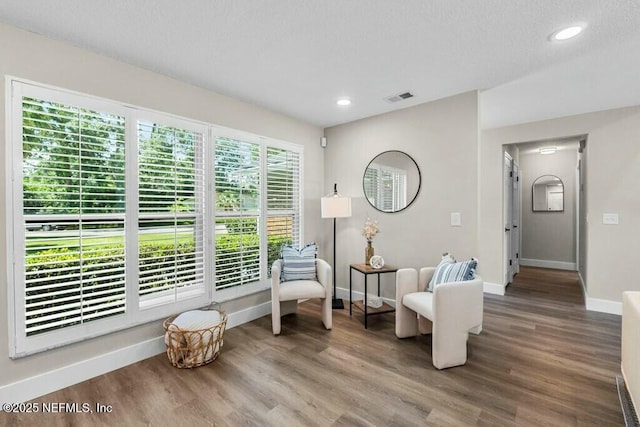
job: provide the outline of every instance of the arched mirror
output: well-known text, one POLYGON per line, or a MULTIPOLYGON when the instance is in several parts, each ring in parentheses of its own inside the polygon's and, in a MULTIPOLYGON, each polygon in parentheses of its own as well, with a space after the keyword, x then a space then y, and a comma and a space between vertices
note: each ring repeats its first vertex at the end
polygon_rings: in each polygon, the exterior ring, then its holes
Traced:
POLYGON ((556 176, 552 175, 544 175, 537 178, 534 182, 532 188, 532 210, 535 212, 562 212, 564 209, 564 186, 562 180, 556 176))
POLYGON ((366 198, 371 205, 379 211, 392 213, 401 211, 409 206, 416 198, 419 192, 421 184, 421 176, 419 168, 414 159, 404 152, 393 150, 381 153, 373 158, 365 170, 363 178, 363 187, 366 198))

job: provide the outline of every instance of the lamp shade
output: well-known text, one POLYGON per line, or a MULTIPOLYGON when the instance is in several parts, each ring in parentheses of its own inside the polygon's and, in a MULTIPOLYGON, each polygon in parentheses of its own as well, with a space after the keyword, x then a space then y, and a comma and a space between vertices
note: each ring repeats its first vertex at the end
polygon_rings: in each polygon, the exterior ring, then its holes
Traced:
POLYGON ((338 195, 337 193, 321 198, 321 218, 336 218, 351 217, 351 198, 338 195))

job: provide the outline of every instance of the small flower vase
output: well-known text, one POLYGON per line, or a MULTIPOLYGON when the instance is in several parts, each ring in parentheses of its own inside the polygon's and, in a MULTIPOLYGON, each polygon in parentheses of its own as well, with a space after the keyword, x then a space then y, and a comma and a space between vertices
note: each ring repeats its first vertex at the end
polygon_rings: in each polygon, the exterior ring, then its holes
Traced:
POLYGON ((365 262, 368 266, 370 264, 370 260, 371 258, 374 254, 374 249, 371 241, 367 241, 367 245, 365 249, 365 262))

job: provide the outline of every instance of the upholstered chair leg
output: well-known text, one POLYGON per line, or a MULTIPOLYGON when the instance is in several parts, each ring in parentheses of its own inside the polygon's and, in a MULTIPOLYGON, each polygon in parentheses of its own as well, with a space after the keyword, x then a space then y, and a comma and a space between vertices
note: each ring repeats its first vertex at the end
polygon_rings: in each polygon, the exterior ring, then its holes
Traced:
POLYGON ((467 349, 468 331, 451 330, 451 328, 443 333, 439 333, 437 325, 434 325, 432 340, 432 361, 435 368, 442 369, 466 364, 467 356, 467 349))
POLYGON ((328 297, 321 299, 322 322, 327 330, 332 330, 332 299, 328 297))
POLYGON ((432 328, 433 326, 432 321, 420 315, 418 315, 418 330, 420 334, 428 334, 432 333, 432 328))
POLYGON ((280 305, 280 301, 272 298, 272 329, 274 335, 279 335, 281 331, 281 324, 280 305))
POLYGON ((396 324, 395 328, 396 336, 400 338, 412 337, 418 335, 418 327, 417 314, 413 311, 404 306, 401 302, 396 302, 396 324))

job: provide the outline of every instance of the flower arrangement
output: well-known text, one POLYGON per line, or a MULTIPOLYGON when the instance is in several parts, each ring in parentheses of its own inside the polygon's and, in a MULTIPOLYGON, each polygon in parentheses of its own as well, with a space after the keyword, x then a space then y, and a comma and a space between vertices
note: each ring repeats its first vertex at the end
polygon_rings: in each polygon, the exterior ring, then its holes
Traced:
POLYGON ((378 233, 379 229, 377 220, 373 220, 368 217, 367 216, 367 221, 366 219, 362 233, 362 234, 366 239, 369 242, 371 242, 374 236, 378 233))

